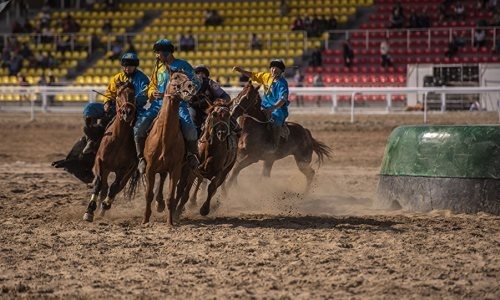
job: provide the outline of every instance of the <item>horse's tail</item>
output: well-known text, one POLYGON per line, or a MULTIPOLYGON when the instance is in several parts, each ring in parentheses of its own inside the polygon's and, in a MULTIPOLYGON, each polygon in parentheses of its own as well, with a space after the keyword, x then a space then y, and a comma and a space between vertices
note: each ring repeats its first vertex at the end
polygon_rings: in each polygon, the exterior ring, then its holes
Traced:
POLYGON ((313 138, 311 133, 307 128, 306 130, 307 132, 310 137, 313 150, 316 154, 318 157, 317 162, 319 168, 323 163, 325 159, 326 158, 331 159, 332 149, 324 143, 313 138))
POLYGON ((138 187, 141 176, 140 172, 136 169, 134 170, 130 178, 127 186, 124 192, 125 197, 129 200, 133 199, 137 191, 137 187, 138 187))

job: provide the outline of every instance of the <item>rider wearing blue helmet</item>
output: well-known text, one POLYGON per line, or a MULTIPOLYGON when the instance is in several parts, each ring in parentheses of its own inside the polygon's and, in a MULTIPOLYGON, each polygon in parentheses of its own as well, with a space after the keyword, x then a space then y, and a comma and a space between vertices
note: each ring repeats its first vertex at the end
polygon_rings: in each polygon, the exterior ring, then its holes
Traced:
MULTIPOLYGON (((199 82, 196 80, 192 66, 186 61, 174 57, 175 48, 171 41, 167 39, 160 39, 154 43, 153 49, 156 58, 156 62, 148 88, 147 95, 151 105, 147 110, 139 114, 134 129, 134 138, 136 145, 136 149, 139 160, 138 170, 143 174, 146 166, 143 153, 147 135, 147 131, 158 114, 163 102, 164 92, 169 81, 169 69, 172 71, 183 71, 199 88, 199 82)), ((199 163, 197 155, 197 140, 198 136, 196 128, 189 114, 188 103, 184 101, 181 101, 179 109, 180 122, 183 135, 186 141, 188 155, 187 156, 188 162, 192 168, 196 168, 199 163)))
POLYGON ((122 71, 116 74, 112 77, 104 94, 105 99, 103 103, 96 102, 87 104, 84 108, 83 113, 85 121, 84 131, 87 143, 82 152, 85 154, 89 153, 93 153, 97 151, 97 147, 105 128, 109 122, 116 114, 115 101, 117 94, 117 82, 132 81, 135 88, 136 96, 136 100, 138 112, 145 109, 143 107, 147 102, 146 92, 149 84, 149 78, 142 71, 138 69, 139 63, 139 57, 134 53, 129 52, 122 55, 120 60, 122 67, 122 71))

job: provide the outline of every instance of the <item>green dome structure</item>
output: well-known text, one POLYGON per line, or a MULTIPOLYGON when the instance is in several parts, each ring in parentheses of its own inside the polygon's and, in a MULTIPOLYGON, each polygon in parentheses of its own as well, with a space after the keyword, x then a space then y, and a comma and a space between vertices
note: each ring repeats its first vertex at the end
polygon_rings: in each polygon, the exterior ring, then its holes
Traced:
POLYGON ((381 167, 376 201, 377 205, 383 208, 401 208, 411 211, 425 212, 435 209, 447 209, 455 212, 472 213, 482 211, 493 214, 500 215, 500 126, 494 125, 451 126, 447 125, 433 126, 402 126, 395 128, 389 137, 381 167))

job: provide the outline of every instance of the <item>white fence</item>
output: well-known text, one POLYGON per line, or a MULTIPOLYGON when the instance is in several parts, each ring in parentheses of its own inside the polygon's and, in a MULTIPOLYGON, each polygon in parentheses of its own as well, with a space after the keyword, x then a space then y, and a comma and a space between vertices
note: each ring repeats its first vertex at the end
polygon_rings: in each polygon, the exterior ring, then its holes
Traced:
MULTIPOLYGON (((406 95, 406 99, 412 96, 422 100, 423 107, 427 109, 427 95, 432 93, 441 95, 441 112, 446 111, 447 103, 445 94, 479 94, 481 108, 490 111, 499 111, 500 118, 500 86, 484 86, 482 87, 374 87, 369 88, 351 87, 314 87, 290 88, 290 94, 306 96, 329 97, 331 101, 330 106, 321 108, 311 107, 299 108, 307 112, 338 113, 350 113, 352 123, 357 113, 388 113, 402 111, 401 107, 394 108, 391 95, 406 95), (357 95, 376 95, 386 95, 385 103, 367 107, 357 107, 357 95), (348 101, 339 101, 339 95, 350 96, 348 101)), ((86 102, 64 101, 49 101, 50 97, 61 95, 83 95, 90 103, 98 100, 98 92, 104 92, 105 86, 84 86, 80 87, 68 86, 35 86, 31 87, 4 86, 0 88, 0 99, 5 99, 13 95, 29 95, 30 105, 24 106, 22 101, 0 101, 0 111, 31 111, 33 119, 36 113, 63 112, 80 113, 86 102)), ((233 97, 242 89, 238 87, 225 88, 233 97)), ((424 110, 424 122, 427 121, 427 111, 424 110)))

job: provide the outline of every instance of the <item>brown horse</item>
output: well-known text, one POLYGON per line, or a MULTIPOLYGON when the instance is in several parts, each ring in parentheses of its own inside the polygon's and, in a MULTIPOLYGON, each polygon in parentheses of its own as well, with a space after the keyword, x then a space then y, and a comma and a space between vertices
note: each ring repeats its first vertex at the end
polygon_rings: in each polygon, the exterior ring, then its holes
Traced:
POLYGON ((265 115, 261 108, 261 97, 258 91, 260 86, 255 87, 250 80, 244 87, 242 91, 233 99, 233 104, 232 113, 235 118, 241 117, 239 121, 242 128, 241 136, 238 145, 238 158, 228 181, 228 186, 236 182, 240 171, 248 166, 261 160, 264 161, 264 165, 262 175, 266 177, 270 177, 272 167, 275 161, 293 154, 296 163, 299 169, 306 177, 306 193, 310 189, 315 173, 314 169, 311 166, 313 151, 318 157, 318 166, 321 166, 325 158, 331 158, 331 148, 319 141, 313 138, 309 130, 297 123, 291 122, 286 122, 286 127, 290 130, 287 138, 282 137, 278 148, 276 152, 269 151, 273 148, 272 138, 268 126, 272 123, 265 115))
MULTIPOLYGON (((162 105, 158 116, 146 140, 144 153, 144 157, 146 161, 145 178, 146 184, 146 206, 144 214, 143 224, 148 223, 152 212, 151 208, 151 204, 154 197, 154 186, 156 173, 160 175, 160 179, 155 199, 157 203, 157 211, 162 212, 165 208, 165 202, 163 198, 163 188, 167 175, 169 176, 169 188, 167 202, 168 213, 167 214, 167 224, 173 226, 173 215, 177 206, 181 189, 176 193, 176 189, 183 172, 183 166, 186 166, 185 161, 185 142, 180 128, 179 111, 180 102, 188 100, 196 91, 196 85, 182 72, 175 72, 170 74, 170 78, 164 96, 162 105)), ((184 172, 186 172, 188 167, 184 167, 184 172)))
MULTIPOLYGON (((129 81, 118 83, 116 102, 117 110, 115 120, 110 124, 105 132, 95 157, 93 169, 94 176, 93 187, 93 192, 83 219, 92 223, 94 215, 94 212, 97 208, 98 197, 102 205, 102 214, 110 208, 116 196, 125 186, 131 177, 137 166, 137 162, 133 136, 133 127, 136 115, 135 90, 133 83, 129 81), (111 172, 115 172, 115 178, 112 184, 108 188, 108 178, 111 172)), ((133 188, 125 195, 130 198, 133 193, 133 188)))
POLYGON ((224 182, 228 174, 232 168, 236 160, 237 154, 237 138, 236 134, 232 133, 230 126, 231 119, 230 108, 231 104, 222 99, 217 99, 206 111, 207 117, 204 123, 202 134, 198 142, 201 163, 197 171, 197 176, 193 173, 188 180, 183 196, 176 212, 176 217, 179 217, 182 212, 183 208, 189 197, 189 193, 196 176, 199 181, 195 188, 195 194, 197 191, 200 183, 204 178, 210 181, 207 198, 200 210, 201 216, 206 216, 210 211, 210 202, 217 190, 224 182))

